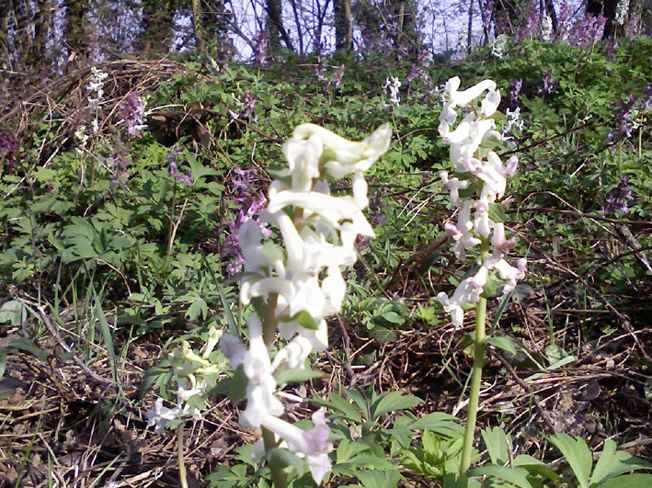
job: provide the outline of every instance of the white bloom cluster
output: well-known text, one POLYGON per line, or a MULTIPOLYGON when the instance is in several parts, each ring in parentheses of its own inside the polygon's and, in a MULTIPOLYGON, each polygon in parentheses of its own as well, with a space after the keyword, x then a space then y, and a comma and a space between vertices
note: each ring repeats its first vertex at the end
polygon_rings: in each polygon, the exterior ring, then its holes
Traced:
POLYGON ((94 65, 91 69, 91 74, 89 82, 86 88, 90 92, 87 99, 89 107, 94 110, 94 118, 90 125, 95 134, 99 132, 99 124, 98 113, 104 93, 103 87, 104 85, 104 80, 107 78, 108 74, 100 70, 99 71, 94 65))
POLYGON ((501 34, 494 39, 493 38, 492 45, 491 54, 497 58, 502 58, 504 54, 504 50, 506 46, 507 41, 508 37, 504 34, 501 34))
POLYGON ((210 363, 208 359, 221 337, 222 331, 212 326, 209 332, 209 338, 203 349, 201 356, 194 352, 188 343, 184 342, 181 348, 174 351, 170 356, 170 361, 172 365, 172 372, 177 384, 177 405, 173 408, 164 407, 162 398, 157 399, 154 406, 147 412, 148 426, 154 426, 156 434, 161 434, 169 423, 177 419, 191 417, 198 420, 202 418, 199 408, 191 407, 188 403, 191 397, 198 395, 203 397, 206 391, 207 383, 206 377, 219 375, 224 369, 222 365, 210 363))
POLYGON ((457 224, 447 223, 445 229, 455 242, 454 253, 460 259, 464 259, 468 251, 479 246, 482 251, 478 261, 479 269, 474 275, 462 281, 450 299, 443 291, 436 297, 451 315, 454 325, 461 327, 463 322, 464 309, 477 303, 491 274, 495 273, 505 282, 504 293, 508 293, 515 288, 517 280, 524 278, 526 259, 520 259, 515 268, 504 259, 508 251, 515 246, 514 238, 506 239, 504 224, 490 219, 490 207, 503 196, 506 188, 506 179, 514 174, 518 163, 517 157, 512 156, 504 165, 496 152, 488 148, 495 148, 502 140, 501 134, 496 131, 494 117, 500 102, 500 95, 493 80, 485 80, 464 91, 458 91, 461 79, 454 77, 448 81, 443 95, 444 105, 440 118, 439 131, 445 143, 450 145, 450 158, 454 166, 454 176, 450 177, 447 171, 440 173, 445 188, 449 190, 451 201, 459 208, 457 224), (472 108, 453 130, 452 127, 458 118, 456 107, 472 108), (486 91, 486 96, 478 105, 476 101, 486 91))
POLYGON ((398 77, 391 76, 393 77, 387 77, 384 86, 385 94, 389 103, 387 106, 393 105, 398 106, 400 103, 400 97, 399 90, 401 86, 401 83, 398 77))
POLYGON ((620 0, 617 5, 616 10, 614 21, 619 25, 624 25, 627 15, 629 11, 629 7, 630 1, 628 0, 620 0))
POLYGON ((541 22, 541 37, 544 42, 550 41, 553 31, 553 24, 549 15, 545 15, 541 22))
POLYGON ((89 82, 86 88, 90 92, 88 98, 89 107, 96 108, 103 99, 104 92, 103 87, 105 78, 109 75, 101 70, 99 70, 94 66, 91 69, 91 74, 89 82))
MULTIPOLYGON (((313 415, 314 429, 304 431, 280 418, 284 411, 283 405, 275 396, 278 374, 283 370, 303 368, 307 357, 313 351, 323 351, 328 345, 326 317, 340 311, 346 287, 340 267, 352 265, 356 260, 354 242, 358 235, 374 236, 373 230, 362 212, 368 205, 367 186, 363 174, 388 148, 392 130, 385 124, 362 142, 351 142, 317 125, 304 124, 297 127, 282 147, 289 166, 269 187, 267 206, 260 219, 278 226, 285 245, 285 250, 264 239, 259 227, 253 220, 246 221, 239 229, 238 242, 245 260, 240 296, 243 304, 262 300, 268 309, 265 325, 254 312, 248 316, 249 350, 235 337, 225 334, 219 342, 234 371, 241 366, 248 381, 246 390, 247 406, 240 418, 241 424, 251 427, 263 427, 274 433, 288 449, 305 458, 315 482, 319 483, 331 468, 328 455, 333 446, 327 442, 328 430, 323 412, 313 415), (264 336, 271 317, 285 343, 272 360, 264 336), (331 195, 326 178, 340 178, 351 175, 352 181, 352 195, 338 197, 331 195)), ((253 452, 255 457, 264 448, 260 440, 253 452)))
POLYGON ((505 114, 506 118, 506 122, 503 128, 502 133, 503 138, 505 138, 515 129, 522 131, 524 124, 524 122, 520 116, 520 107, 517 107, 513 110, 508 108, 505 114))

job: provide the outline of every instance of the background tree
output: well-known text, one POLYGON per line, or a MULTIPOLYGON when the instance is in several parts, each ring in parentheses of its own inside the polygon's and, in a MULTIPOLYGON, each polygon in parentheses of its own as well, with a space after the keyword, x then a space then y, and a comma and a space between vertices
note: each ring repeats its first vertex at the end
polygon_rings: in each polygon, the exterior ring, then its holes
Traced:
POLYGON ((334 18, 336 37, 336 51, 353 49, 351 10, 351 5, 349 0, 333 0, 334 18))
POLYGON ((266 0, 265 8, 266 10, 266 30, 269 36, 269 43, 271 48, 279 49, 281 46, 281 38, 288 49, 294 52, 293 44, 286 29, 284 28, 282 20, 282 5, 281 0, 266 0))

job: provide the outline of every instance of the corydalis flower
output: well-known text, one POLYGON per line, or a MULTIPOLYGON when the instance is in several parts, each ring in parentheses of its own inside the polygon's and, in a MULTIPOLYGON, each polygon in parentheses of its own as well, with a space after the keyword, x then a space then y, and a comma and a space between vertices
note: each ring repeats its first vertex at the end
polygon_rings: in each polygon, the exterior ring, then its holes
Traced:
POLYGON ((495 57, 499 59, 503 57, 508 38, 505 34, 501 34, 495 38, 492 42, 491 54, 495 57))
POLYGON ((445 223, 445 229, 455 242, 454 252, 457 258, 464 259, 467 254, 481 247, 480 257, 476 258, 479 269, 474 275, 465 279, 460 283, 451 297, 442 291, 437 297, 446 312, 450 313, 453 324, 458 327, 463 326, 464 310, 478 302, 489 277, 496 276, 504 281, 503 293, 507 293, 515 288, 517 280, 524 278, 526 262, 523 258, 514 267, 503 258, 515 245, 514 239, 506 239, 504 224, 493 220, 491 216, 491 206, 504 196, 507 178, 511 177, 516 170, 518 163, 516 156, 511 156, 505 164, 493 149, 500 144, 502 137, 495 129, 494 115, 500 102, 500 96, 493 81, 485 80, 466 90, 459 92, 460 80, 456 77, 448 81, 444 95, 444 106, 441 113, 439 131, 445 142, 451 145, 450 156, 454 166, 455 175, 451 177, 447 172, 441 172, 441 177, 445 188, 450 190, 451 200, 458 208, 457 224, 445 223), (458 107, 471 109, 455 127, 458 107), (478 99, 486 92, 484 97, 478 104, 478 99), (487 251, 493 245, 493 252, 487 251))
POLYGON ((553 31, 553 24, 549 15, 545 15, 541 22, 541 37, 544 42, 550 41, 553 31))
POLYGON ((138 97, 137 93, 131 93, 126 96, 124 101, 120 105, 120 109, 122 113, 124 123, 127 128, 127 132, 130 136, 139 137, 141 132, 146 126, 143 122, 145 111, 145 104, 143 100, 138 97))
POLYGON ((398 77, 388 77, 385 82, 384 87, 385 94, 390 105, 398 106, 400 103, 400 97, 399 90, 401 86, 401 83, 398 77))
MULTIPOLYGON (((303 368, 310 353, 324 350, 329 344, 325 317, 340 311, 346 288, 340 267, 352 265, 356 261, 355 240, 360 235, 373 236, 373 230, 362 212, 369 204, 363 172, 388 148, 391 131, 386 124, 362 142, 349 141, 319 126, 304 124, 296 128, 292 136, 282 147, 288 167, 269 187, 265 209, 261 213, 261 220, 277 226, 286 249, 266 239, 260 226, 251 218, 241 223, 237 234, 244 270, 240 288, 240 297, 243 304, 255 303, 258 307, 266 305, 265 327, 274 326, 286 342, 272 359, 260 318, 254 312, 248 317, 249 349, 234 337, 225 334, 219 342, 223 352, 230 360, 233 369, 241 368, 247 380, 247 406, 240 418, 241 424, 251 427, 261 427, 274 434, 282 441, 280 445, 305 458, 314 480, 319 484, 331 468, 328 454, 333 448, 327 441, 329 433, 323 411, 313 415, 314 428, 305 431, 281 419, 285 407, 276 397, 277 379, 282 370, 303 368), (330 194, 327 179, 351 175, 351 195, 335 196, 330 194)), ((259 441, 252 452, 254 458, 262 455, 263 445, 259 441)))
POLYGON ((167 155, 169 175, 176 180, 184 183, 190 186, 194 183, 190 172, 185 173, 181 173, 178 168, 178 158, 181 153, 184 149, 177 147, 169 151, 167 155))
POLYGON ((624 25, 627 15, 629 11, 629 0, 620 0, 617 5, 616 12, 614 20, 616 24, 620 25, 624 25))
POLYGON ((554 77, 551 69, 548 69, 542 78, 543 86, 538 89, 538 94, 547 93, 551 93, 554 88, 554 77))
POLYGON ((619 211, 625 214, 629 212, 628 202, 633 200, 633 194, 628 184, 628 175, 623 174, 618 185, 610 190, 607 195, 605 213, 615 211, 619 211))

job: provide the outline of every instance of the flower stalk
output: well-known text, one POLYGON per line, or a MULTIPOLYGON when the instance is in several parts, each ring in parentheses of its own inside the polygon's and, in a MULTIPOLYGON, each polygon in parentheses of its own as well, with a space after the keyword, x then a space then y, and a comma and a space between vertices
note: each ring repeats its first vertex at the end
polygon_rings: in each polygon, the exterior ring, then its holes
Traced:
POLYGON ((521 258, 514 267, 505 259, 509 251, 515 247, 515 238, 506 239, 502 208, 498 202, 504 196, 507 180, 516 170, 518 161, 514 155, 504 164, 495 151, 505 136, 496 130, 495 117, 501 98, 493 80, 485 80, 466 90, 459 92, 460 78, 454 77, 447 82, 443 95, 444 106, 440 118, 439 132, 450 147, 450 156, 454 170, 452 175, 445 171, 440 174, 445 188, 449 190, 452 203, 457 207, 457 224, 447 223, 444 229, 455 242, 454 253, 458 259, 470 258, 473 266, 450 297, 442 291, 437 297, 456 327, 463 327, 465 310, 475 309, 475 331, 469 400, 458 482, 458 488, 467 488, 473 450, 482 375, 482 366, 486 344, 486 321, 487 299, 497 284, 502 284, 503 296, 513 290, 519 280, 524 278, 526 260, 521 258), (459 108, 467 115, 457 124, 459 108))
POLYGON ((305 431, 283 419, 284 405, 276 396, 277 388, 283 386, 280 375, 307 368, 308 357, 313 351, 321 352, 329 345, 325 318, 340 311, 346 288, 341 267, 352 265, 357 259, 354 243, 358 235, 373 237, 373 230, 362 212, 368 205, 367 186, 363 174, 387 149, 392 134, 386 124, 362 142, 351 142, 317 125, 303 124, 296 128, 291 138, 281 147, 289 165, 270 185, 265 207, 260 214, 260 221, 277 227, 284 246, 278 245, 262 232, 260 223, 252 219, 243 221, 238 229, 237 239, 243 261, 240 295, 242 305, 253 304, 254 311, 248 317, 249 341, 248 348, 237 338, 228 334, 222 336, 220 346, 235 372, 242 371, 246 381, 246 408, 239 417, 242 426, 262 429, 262 438, 252 448, 252 460, 256 461, 267 457, 275 488, 286 488, 286 471, 267 456, 274 448, 284 448, 305 460, 315 483, 320 484, 331 470, 329 454, 334 447, 328 442, 329 432, 324 411, 320 410, 312 415, 313 428, 305 431), (351 176, 352 194, 343 196, 331 196, 328 181, 351 176), (278 338, 278 348, 272 348, 278 338))

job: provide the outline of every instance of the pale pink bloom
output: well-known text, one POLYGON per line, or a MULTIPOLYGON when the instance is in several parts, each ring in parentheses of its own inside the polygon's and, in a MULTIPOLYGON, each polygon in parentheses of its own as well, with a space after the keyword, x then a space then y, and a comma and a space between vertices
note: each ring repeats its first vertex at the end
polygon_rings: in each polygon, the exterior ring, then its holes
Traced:
POLYGON ((293 132, 292 137, 299 140, 309 138, 314 135, 318 136, 321 140, 325 149, 332 151, 333 155, 325 164, 326 172, 336 178, 341 178, 357 171, 366 171, 388 148, 391 137, 391 130, 388 124, 384 124, 363 141, 357 142, 350 141, 324 128, 314 124, 301 124, 293 132))
POLYGON ((489 218, 489 202, 487 196, 477 201, 475 205, 474 222, 474 230, 478 233, 484 237, 488 237, 491 233, 491 227, 492 223, 489 218))
POLYGON ((264 342, 262 334, 262 325, 257 315, 253 313, 248 316, 248 322, 250 349, 245 353, 243 363, 244 373, 249 380, 247 386, 247 407, 240 417, 240 423, 246 426, 253 427, 259 427, 267 416, 280 416, 284 410, 282 403, 274 396, 276 388, 276 381, 272 375, 272 369, 268 350, 264 342))
POLYGON ((482 171, 483 165, 481 161, 474 157, 463 161, 461 163, 464 168, 471 173, 476 175, 482 171))
POLYGON ((494 264, 493 268, 496 269, 501 279, 505 280, 506 283, 503 290, 504 295, 511 292, 516 286, 518 280, 524 279, 527 262, 523 257, 517 261, 516 268, 503 259, 494 264))
POLYGON ((442 179, 444 188, 449 189, 450 191, 450 197, 453 204, 459 205, 460 201, 459 194, 459 190, 467 189, 470 183, 468 180, 460 180, 455 177, 449 179, 448 172, 442 171, 440 174, 440 178, 442 179))
POLYGON ((312 180, 320 177, 319 162, 323 149, 321 140, 318 136, 314 135, 305 140, 299 140, 292 138, 286 141, 283 145, 282 150, 287 160, 292 178, 292 189, 298 191, 309 191, 312 186, 312 180))
POLYGON ((465 279, 458 286, 450 299, 444 292, 440 292, 437 296, 438 301, 443 305, 445 311, 451 314, 452 323, 457 327, 463 327, 464 307, 478 302, 484 286, 487 280, 488 272, 487 267, 481 266, 477 273, 473 276, 465 279))
POLYGON ((516 241, 514 237, 507 239, 505 237, 505 229, 503 223, 493 223, 493 230, 492 241, 493 250, 492 254, 486 258, 485 265, 491 269, 495 266, 495 264, 505 257, 506 254, 515 247, 516 241))
POLYGON ((187 417, 191 417, 197 420, 201 420, 201 414, 199 410, 191 407, 187 404, 183 404, 178 405, 173 408, 164 407, 162 398, 158 398, 156 401, 154 406, 147 412, 148 422, 148 426, 155 426, 154 430, 156 434, 160 434, 164 431, 167 424, 176 419, 181 419, 187 417))
POLYGON ((305 431, 279 418, 270 416, 263 421, 262 425, 272 432, 286 443, 289 450, 301 456, 305 456, 309 469, 314 480, 318 485, 331 470, 331 463, 328 455, 333 449, 333 445, 327 442, 329 431, 324 410, 320 409, 312 415, 314 428, 305 431))

